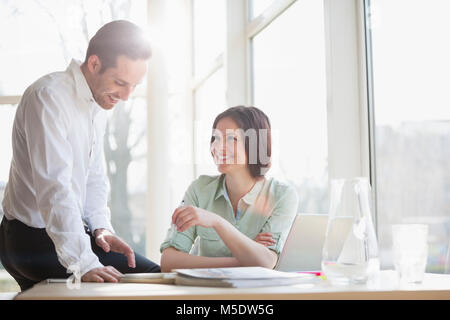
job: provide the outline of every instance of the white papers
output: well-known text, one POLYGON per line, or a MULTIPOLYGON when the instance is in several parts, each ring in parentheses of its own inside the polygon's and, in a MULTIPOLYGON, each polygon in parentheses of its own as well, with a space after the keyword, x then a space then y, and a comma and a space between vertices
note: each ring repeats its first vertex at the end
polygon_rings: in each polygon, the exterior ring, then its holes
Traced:
POLYGON ((186 269, 178 269, 172 270, 177 273, 175 280, 175 284, 181 285, 202 286, 225 287, 252 287, 275 286, 289 285, 303 283, 312 283, 317 280, 316 276, 312 274, 295 273, 278 271, 261 267, 236 267, 232 268, 208 268, 186 269))

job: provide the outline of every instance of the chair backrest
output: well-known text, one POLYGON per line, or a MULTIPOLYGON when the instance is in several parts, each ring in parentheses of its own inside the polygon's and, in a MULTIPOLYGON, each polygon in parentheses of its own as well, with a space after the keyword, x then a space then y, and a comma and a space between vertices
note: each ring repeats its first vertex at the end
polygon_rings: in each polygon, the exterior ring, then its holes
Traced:
POLYGON ((445 274, 449 274, 450 272, 450 239, 447 246, 446 259, 445 258, 444 272, 445 274))
POLYGON ((321 270, 322 249, 324 242, 328 219, 328 214, 305 214, 299 213, 295 218, 275 268, 276 270, 289 272, 296 271, 316 271, 321 270))

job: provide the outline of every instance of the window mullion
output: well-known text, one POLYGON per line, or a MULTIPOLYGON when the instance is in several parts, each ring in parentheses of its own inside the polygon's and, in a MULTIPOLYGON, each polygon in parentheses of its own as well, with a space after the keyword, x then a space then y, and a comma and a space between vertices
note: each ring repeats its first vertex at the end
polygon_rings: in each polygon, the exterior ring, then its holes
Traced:
POLYGON ((357 176, 369 176, 363 168, 362 161, 364 157, 361 142, 364 127, 361 121, 361 92, 363 88, 360 84, 361 74, 359 40, 357 5, 355 1, 351 0, 336 1, 332 0, 325 0, 324 5, 327 85, 328 146, 329 166, 329 179, 338 178, 349 178, 357 176))
POLYGON ((14 105, 19 103, 21 98, 21 96, 0 96, 0 104, 10 104, 14 105))
POLYGON ((226 3, 226 30, 227 30, 224 59, 226 82, 226 97, 228 106, 240 105, 249 103, 248 76, 249 67, 248 66, 248 58, 247 54, 248 49, 246 33, 247 17, 247 6, 246 1, 238 0, 228 0, 226 3))

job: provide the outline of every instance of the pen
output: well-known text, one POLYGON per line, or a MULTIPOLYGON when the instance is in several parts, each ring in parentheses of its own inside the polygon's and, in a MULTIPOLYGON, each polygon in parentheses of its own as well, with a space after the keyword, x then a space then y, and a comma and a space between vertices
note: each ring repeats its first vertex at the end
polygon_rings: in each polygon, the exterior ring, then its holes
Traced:
POLYGON ((324 272, 318 271, 301 271, 296 273, 310 274, 314 275, 320 278, 325 280, 326 279, 324 274, 322 273, 324 272))
MULTIPOLYGON (((177 228, 176 224, 172 223, 171 225, 170 232, 170 238, 172 238, 175 234, 177 232, 177 228)), ((183 201, 182 199, 181 203, 178 208, 183 207, 185 203, 184 199, 183 201)))

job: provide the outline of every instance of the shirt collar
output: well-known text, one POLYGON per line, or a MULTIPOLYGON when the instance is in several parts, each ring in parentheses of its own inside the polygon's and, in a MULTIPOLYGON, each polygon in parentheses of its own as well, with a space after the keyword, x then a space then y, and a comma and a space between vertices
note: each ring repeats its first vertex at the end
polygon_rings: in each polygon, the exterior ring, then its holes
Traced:
POLYGON ((225 176, 226 175, 222 174, 219 180, 219 183, 218 183, 216 192, 214 200, 215 199, 216 201, 219 197, 224 196, 225 196, 225 189, 226 191, 225 184, 225 176))
POLYGON ((252 205, 255 201, 259 194, 263 186, 264 182, 265 179, 263 178, 261 179, 259 179, 252 188, 242 199, 245 202, 249 205, 252 205))
MULTIPOLYGON (((255 201, 262 188, 265 179, 263 178, 264 179, 259 179, 252 188, 242 199, 243 201, 249 205, 252 205, 255 201)), ((226 190, 225 179, 225 175, 223 174, 221 178, 221 181, 219 181, 218 187, 216 191, 215 200, 222 196, 225 197, 226 190)))
POLYGON ((81 70, 81 62, 77 60, 73 59, 70 64, 66 70, 72 73, 75 81, 76 92, 78 96, 89 104, 90 104, 90 109, 94 117, 102 108, 98 105, 93 97, 92 92, 90 88, 84 75, 81 70))

